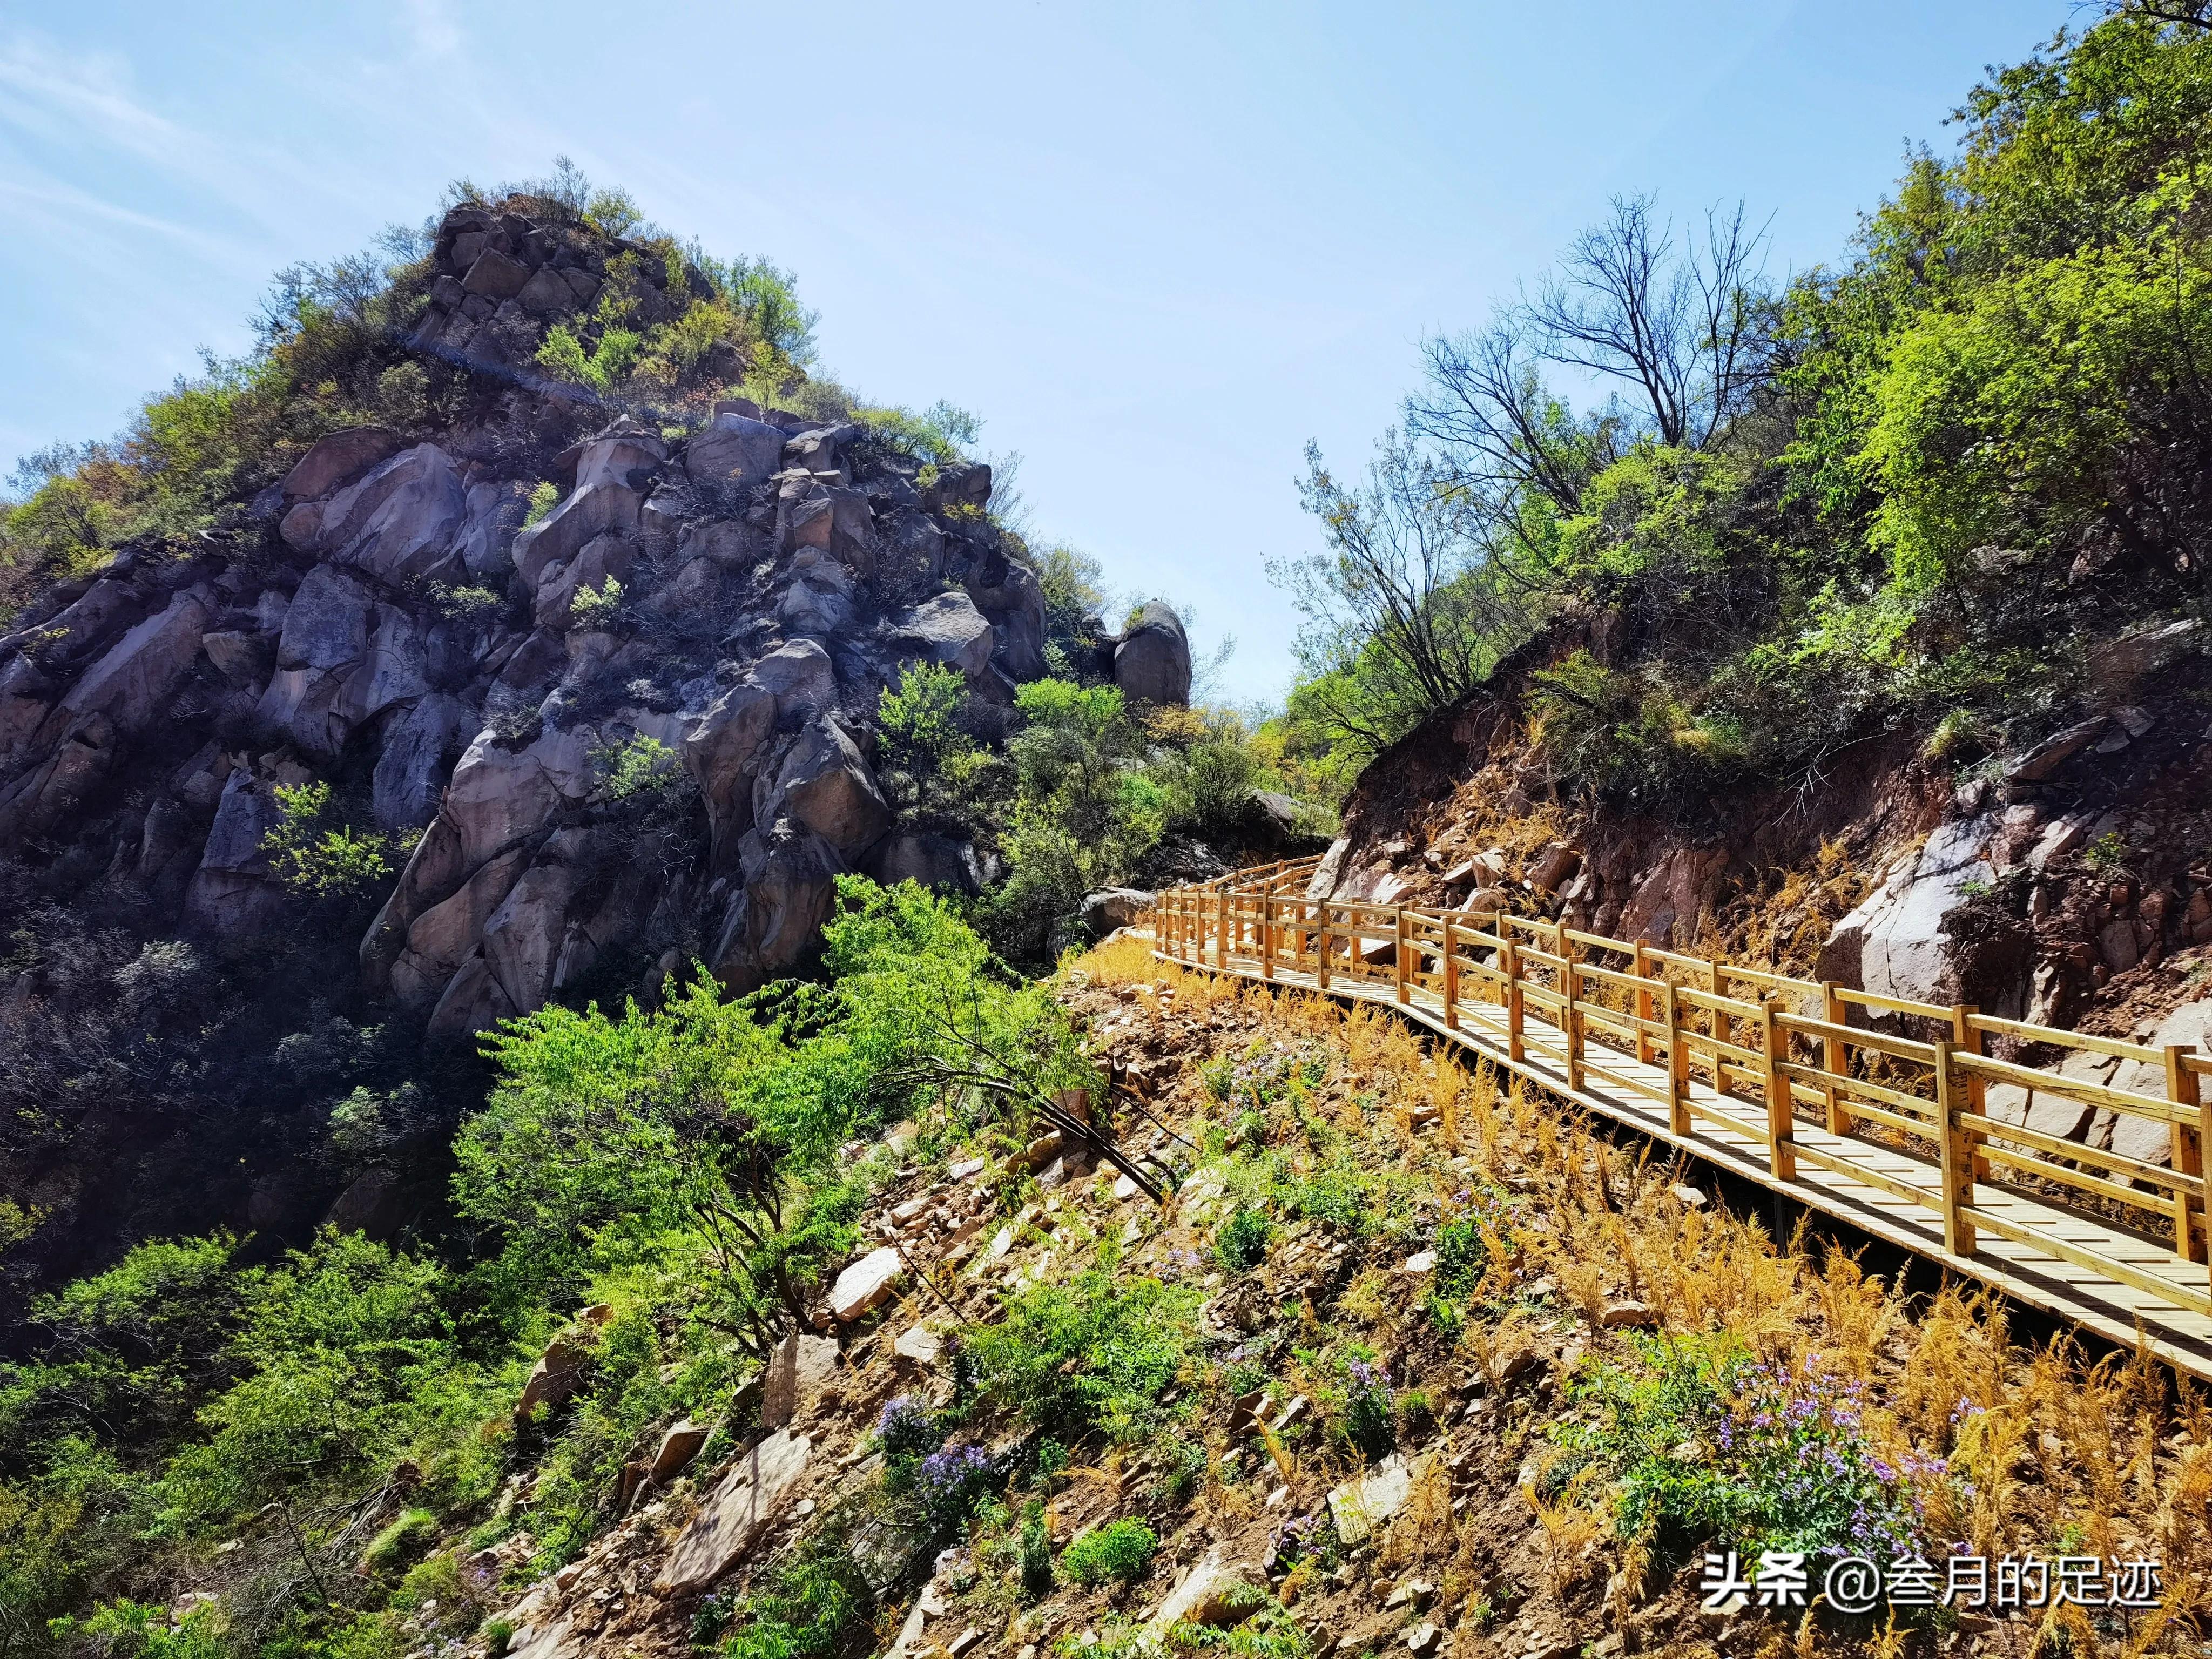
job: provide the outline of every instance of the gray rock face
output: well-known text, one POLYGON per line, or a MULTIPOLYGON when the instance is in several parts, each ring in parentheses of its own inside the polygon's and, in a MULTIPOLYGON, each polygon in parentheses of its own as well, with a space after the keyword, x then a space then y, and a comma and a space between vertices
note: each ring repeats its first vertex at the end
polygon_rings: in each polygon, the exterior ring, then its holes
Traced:
POLYGON ((776 619, 793 633, 825 639, 846 630, 853 614, 854 579, 844 567, 811 547, 805 547, 793 558, 793 579, 777 605, 776 619))
POLYGON ((660 439, 647 433, 624 431, 587 439, 574 451, 574 489, 580 490, 597 484, 617 484, 641 495, 649 493, 653 482, 667 463, 666 446, 660 439))
POLYGON ((574 558, 587 543, 604 534, 632 534, 638 530, 644 498, 640 492, 617 482, 594 482, 571 492, 545 519, 518 533, 512 545, 513 563, 523 580, 534 592, 548 568, 574 558))
POLYGON ((391 706, 423 696, 430 690, 424 639, 411 615, 398 607, 379 604, 364 586, 329 566, 317 566, 301 584, 279 636, 276 670, 260 700, 258 714, 313 753, 336 755, 356 727, 391 706))
POLYGON ((848 868, 834 848, 819 835, 791 819, 757 827, 744 837, 739 848, 740 890, 731 903, 716 945, 712 969, 733 991, 749 990, 801 964, 812 955, 834 901, 836 877, 848 868))
POLYGON ((1996 872, 1986 856, 1996 821, 1984 817, 1944 823, 1931 835, 1919 853, 1837 925, 1819 959, 1820 977, 1838 979, 1879 994, 1922 1001, 1947 1002, 1954 981, 1950 944, 1942 927, 1953 910, 1966 900, 1969 883, 1991 883, 1996 872))
POLYGON ((982 884, 972 845, 966 842, 934 835, 896 833, 885 836, 870 849, 862 864, 862 872, 886 886, 909 880, 938 891, 979 892, 982 884))
POLYGON ((464 520, 457 538, 457 548, 469 576, 478 581, 498 579, 513 568, 512 546, 528 509, 528 490, 516 481, 485 481, 471 485, 465 493, 464 520))
POLYGON ((839 690, 829 653, 811 639, 789 641, 768 653, 752 666, 746 678, 775 696, 779 716, 787 716, 800 709, 812 714, 836 707, 839 690))
POLYGON ((538 583, 534 601, 533 621, 539 627, 562 628, 570 623, 575 595, 585 587, 602 593, 610 578, 627 587, 636 559, 633 544, 619 535, 605 534, 592 538, 572 558, 545 568, 538 583))
POLYGON ((936 596, 902 615, 895 623, 891 643, 902 655, 948 666, 970 677, 981 674, 990 665, 994 647, 993 628, 965 592, 950 592, 936 596))
POLYGON ((447 770, 446 763, 475 728, 475 712, 455 697, 434 693, 424 697, 395 717, 386 732, 373 776, 373 810, 379 826, 390 830, 420 828, 435 817, 447 770))
MULTIPOLYGON (((738 841, 752 827, 752 791, 775 727, 778 701, 773 690, 749 680, 732 688, 715 701, 684 741, 685 763, 701 788, 708 817, 714 868, 724 872, 736 864, 738 841)), ((821 663, 826 673, 828 665, 825 653, 821 663)))
POLYGON ((228 777, 199 865, 185 891, 185 915, 193 925, 228 937, 249 933, 271 923, 282 911, 283 891, 271 876, 268 854, 263 849, 264 836, 283 817, 272 788, 240 769, 228 777))
POLYGON ((1168 607, 1156 603, 1145 605, 1115 650, 1114 672, 1116 684, 1133 700, 1164 704, 1188 705, 1193 672, 1188 643, 1179 618, 1168 607))

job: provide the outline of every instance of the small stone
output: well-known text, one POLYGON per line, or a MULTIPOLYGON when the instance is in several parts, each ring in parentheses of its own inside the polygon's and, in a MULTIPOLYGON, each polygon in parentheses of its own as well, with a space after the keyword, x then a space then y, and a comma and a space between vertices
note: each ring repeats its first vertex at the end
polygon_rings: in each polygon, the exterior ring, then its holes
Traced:
POLYGON ((1410 1275, 1422 1276, 1433 1273, 1437 1264, 1437 1253, 1433 1250, 1424 1250, 1407 1258, 1402 1265, 1402 1271, 1410 1275))
POLYGON ((960 1181, 968 1181, 981 1174, 987 1166, 986 1161, 981 1158, 974 1158, 956 1163, 949 1166, 948 1174, 950 1178, 960 1181))
POLYGON ((952 1659, 963 1659, 963 1656, 981 1645, 985 1639, 985 1633, 979 1628, 969 1626, 946 1645, 946 1650, 952 1659))
POLYGON ((1679 1201, 1688 1207, 1695 1209, 1704 1207, 1708 1201, 1705 1196, 1700 1190, 1683 1183, 1676 1183, 1670 1186, 1669 1192, 1679 1201))
POLYGON ((1328 1503, 1341 1542, 1350 1547, 1364 1540, 1376 1527, 1396 1514, 1409 1498, 1413 1484, 1413 1471, 1401 1454, 1393 1454, 1364 1476, 1337 1486, 1328 1495, 1328 1503))
POLYGON ((1425 1621, 1406 1630, 1401 1639, 1405 1646, 1414 1655, 1425 1656, 1435 1652, 1441 1644, 1443 1632, 1436 1624, 1425 1621))
POLYGON ((1624 1301, 1608 1305, 1602 1313, 1601 1322, 1604 1328, 1640 1328, 1656 1325, 1659 1322, 1656 1313, 1648 1304, 1639 1301, 1624 1301))
POLYGON ((896 1358, 925 1369, 934 1366, 943 1348, 942 1338, 924 1326, 916 1325, 902 1334, 893 1348, 896 1358))

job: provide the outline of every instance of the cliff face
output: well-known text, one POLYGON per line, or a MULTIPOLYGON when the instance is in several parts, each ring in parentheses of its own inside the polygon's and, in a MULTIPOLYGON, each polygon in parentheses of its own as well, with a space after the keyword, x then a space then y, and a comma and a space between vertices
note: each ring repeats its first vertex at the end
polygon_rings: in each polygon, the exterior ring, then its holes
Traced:
MULTIPOLYGON (((863 422, 818 420, 710 392, 737 366, 708 349, 684 374, 672 414, 611 419, 592 391, 538 373, 540 348, 619 276, 635 285, 632 322, 679 317, 708 289, 696 272, 580 225, 467 204, 441 223, 407 333, 380 349, 447 377, 441 417, 326 431, 271 485, 224 506, 210 530, 137 546, 33 599, 0 637, 0 897, 15 945, 0 983, 0 1044, 15 1061, 0 1194, 50 1216, 38 1247, 64 1262, 115 1226, 300 1226, 353 1171, 301 1166, 325 1096, 409 1087, 427 1121, 453 1110, 418 1042, 460 1038, 553 999, 647 994, 697 959, 739 991, 805 964, 842 872, 975 890, 982 860, 959 836, 899 830, 875 767, 878 699, 916 660, 959 674, 981 732, 1046 665, 1044 591, 989 516, 990 467, 914 453, 863 422), (390 868, 358 898, 304 896, 282 862, 283 789, 331 789, 312 836, 359 840, 390 868), (349 1031, 307 1071, 302 1031, 349 1031)), ((1179 625, 1164 614, 1074 665, 1155 701, 1187 697, 1190 664, 1179 625)), ((374 1210, 390 1172, 355 1205, 374 1210)))

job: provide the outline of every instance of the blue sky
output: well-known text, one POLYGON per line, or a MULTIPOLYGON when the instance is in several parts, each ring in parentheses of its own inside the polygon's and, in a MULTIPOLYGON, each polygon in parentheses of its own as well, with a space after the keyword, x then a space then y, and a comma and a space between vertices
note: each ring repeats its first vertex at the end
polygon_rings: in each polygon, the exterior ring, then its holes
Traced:
POLYGON ((1261 564, 1315 545, 1292 486, 1309 437, 1348 469, 1394 416, 1425 331, 1474 325, 1619 192, 1652 189, 1685 214, 1740 196, 1771 220, 1776 272, 1834 258, 1914 141, 1950 146, 1945 118, 1987 64, 2017 59, 2079 13, 2067 0, 1530 5, 1082 4, 592 7, 424 0, 185 7, 92 3, 0 26, 0 467, 45 442, 113 433, 146 392, 248 340, 246 319, 274 269, 363 247, 386 222, 421 219, 449 179, 494 182, 543 173, 559 152, 717 252, 765 255, 793 270, 820 322, 823 366, 874 399, 923 405, 945 398, 984 416, 983 447, 1015 453, 1036 533, 1093 550, 1123 592, 1165 594, 1194 609, 1200 648, 1236 635, 1223 693, 1271 700, 1287 686, 1296 618, 1261 564))

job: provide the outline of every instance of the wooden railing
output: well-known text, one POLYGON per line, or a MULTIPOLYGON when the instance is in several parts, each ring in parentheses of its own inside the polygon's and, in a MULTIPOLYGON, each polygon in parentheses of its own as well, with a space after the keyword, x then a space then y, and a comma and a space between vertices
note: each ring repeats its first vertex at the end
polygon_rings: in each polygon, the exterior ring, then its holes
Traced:
POLYGON ((2182 1262, 2208 1260, 2200 1088, 2212 1058, 2177 1045, 2160 1048, 1985 1015, 1976 1007, 1917 1002, 1571 929, 1562 922, 1501 915, 1306 897, 1316 860, 1282 862, 1159 895, 1152 917, 1158 951, 1166 958, 1267 981, 1292 978, 1322 990, 1353 990, 1409 1008, 1450 1032, 1474 1024, 1516 1064, 1535 1053, 1564 1073, 1569 1090, 1583 1090, 1594 1049, 1610 1058, 1604 1083, 1647 1097, 1678 1137, 1694 1137, 1703 1119, 1764 1125, 1766 1178, 1781 1188, 1828 1170, 1940 1212, 1943 1250, 1971 1259, 1983 1234, 2022 1244, 2203 1314, 2212 1314, 2212 1274, 2160 1273, 2091 1243, 1992 1212, 1975 1187, 2033 1193, 2039 1213, 2078 1214, 2112 1237, 2160 1243, 2182 1262), (1990 1091, 2006 1087, 2166 1127, 2170 1162, 2163 1165, 2027 1127, 2026 1096, 2016 1112, 1991 1115, 1990 1091), (2091 1053, 2141 1063, 2163 1081, 2156 1094, 2113 1087, 1992 1056, 1991 1046, 2091 1053), (1899 1180, 1895 1153, 1927 1164, 1935 1179, 1899 1180), (1809 1145, 1800 1132, 1809 1124, 1826 1132, 1809 1145))

